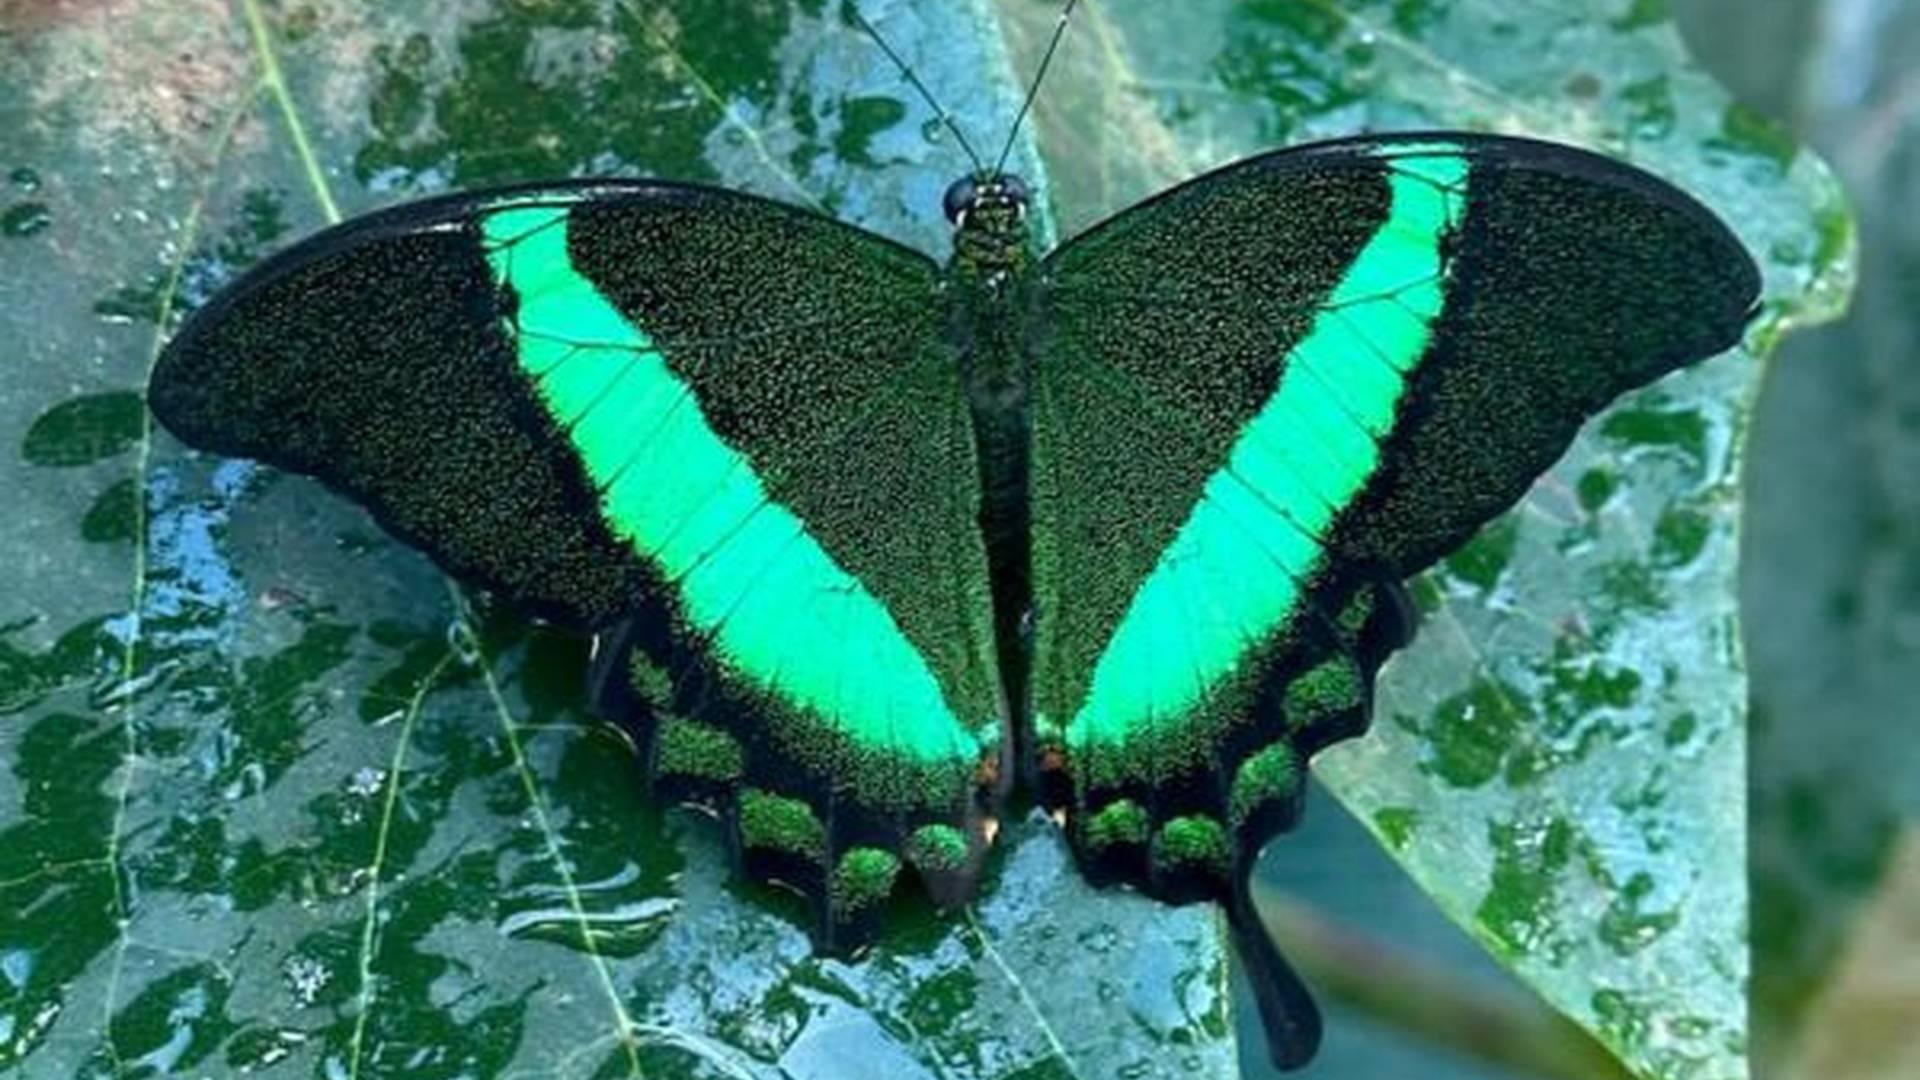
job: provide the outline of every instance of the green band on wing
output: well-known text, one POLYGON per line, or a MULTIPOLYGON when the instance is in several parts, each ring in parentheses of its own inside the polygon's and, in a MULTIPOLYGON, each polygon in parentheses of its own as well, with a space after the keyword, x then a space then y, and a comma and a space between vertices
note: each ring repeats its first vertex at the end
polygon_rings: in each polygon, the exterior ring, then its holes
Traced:
POLYGON ((1323 556, 1321 541, 1339 509, 1360 492, 1380 462, 1380 442, 1389 434, 1408 372, 1421 359, 1443 302, 1443 240, 1463 214, 1467 163, 1455 146, 1437 144, 1393 148, 1389 176, 1391 213, 1357 256, 1304 338, 1286 354, 1278 389, 1237 438, 1226 465, 1210 478, 1189 517, 1139 589, 1096 665, 1086 699, 1065 731, 1069 744, 1117 743, 1179 719, 1240 662, 1254 644, 1284 624, 1323 556))
POLYGON ((733 669, 804 708, 863 746, 898 752, 923 762, 970 760, 981 746, 954 716, 928 666, 884 607, 826 552, 791 511, 772 499, 750 463, 709 427, 689 384, 672 371, 651 338, 613 307, 571 263, 567 239, 569 208, 548 203, 494 209, 482 218, 488 260, 497 283, 519 297, 508 331, 515 335, 519 365, 532 380, 549 415, 566 433, 600 496, 600 511, 610 527, 677 587, 690 624, 714 643, 733 669))

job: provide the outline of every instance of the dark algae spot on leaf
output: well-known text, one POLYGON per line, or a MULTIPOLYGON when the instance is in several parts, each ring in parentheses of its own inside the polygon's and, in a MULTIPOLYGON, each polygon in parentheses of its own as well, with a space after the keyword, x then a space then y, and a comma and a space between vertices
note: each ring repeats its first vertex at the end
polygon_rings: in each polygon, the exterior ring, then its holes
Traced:
POLYGON ((34 465, 64 467, 87 465, 116 455, 132 447, 144 431, 146 405, 139 394, 129 391, 110 391, 78 397, 55 406, 40 415, 28 429, 20 450, 24 459, 34 465))
POLYGON ((1676 109, 1669 75, 1661 74, 1627 85, 1620 90, 1620 97, 1626 108, 1626 119, 1632 133, 1637 137, 1645 139, 1661 139, 1670 135, 1676 123, 1676 109))
POLYGON ((1783 171, 1791 165, 1798 152, 1798 147, 1791 135, 1774 121, 1737 101, 1728 105, 1723 115, 1720 136, 1716 143, 1721 148, 1762 159, 1783 171))
POLYGON ((916 1028, 933 1033, 946 1032, 959 1019, 966 1016, 978 1003, 978 979, 971 970, 954 969, 917 983, 905 1003, 903 1014, 916 1028))
POLYGON ((1431 751, 1426 768, 1453 787, 1477 788, 1499 775, 1505 758, 1525 725, 1531 721, 1533 711, 1519 689, 1488 677, 1477 678, 1471 688, 1442 702, 1433 712, 1426 735, 1431 751))
POLYGON ((129 541, 136 537, 140 495, 133 480, 128 478, 116 482, 101 492, 87 511, 80 524, 80 535, 90 543, 111 543, 129 541))
POLYGON ((1511 561, 1519 536, 1518 524, 1512 517, 1504 517, 1484 529, 1464 547, 1448 557, 1443 564, 1450 575, 1483 590, 1493 590, 1511 561))
POLYGON ((1634 704, 1643 680, 1640 674, 1629 668, 1613 666, 1600 658, 1582 655, 1564 638, 1557 648, 1558 654, 1549 669, 1549 683, 1542 700, 1557 730, 1564 730, 1601 710, 1629 708, 1634 704))
POLYGON ((23 795, 19 817, 0 829, 0 910, 8 911, 7 948, 31 948, 32 968, 23 978, 13 979, 7 1005, 14 1016, 44 1019, 17 1032, 19 1040, 0 1043, 0 1069, 21 1063, 16 1053, 31 1051, 45 1029, 46 1018, 57 1014, 76 980, 105 953, 115 939, 113 870, 97 857, 114 815, 110 779, 120 763, 122 743, 113 725, 101 718, 56 711, 40 716, 16 736, 10 767, 23 795))
POLYGON ((1683 455, 1699 474, 1704 474, 1707 464, 1707 421, 1695 410, 1637 406, 1613 411, 1603 422, 1601 430, 1604 435, 1628 445, 1675 450, 1683 455))
POLYGON ((1601 1030, 1621 1042, 1630 1045, 1636 1045, 1647 1039, 1654 1018, 1645 1006, 1638 1004, 1625 992, 1612 988, 1603 988, 1594 992, 1591 998, 1591 1006, 1600 1023, 1601 1030))
POLYGON ((1415 38, 1436 23, 1444 13, 1445 5, 1444 0, 1393 0, 1390 11, 1390 21, 1395 29, 1415 38))
POLYGON ((109 1033, 115 1061, 141 1064, 158 1075, 204 1067, 236 1027, 226 1014, 226 1004, 234 988, 232 973, 219 965, 204 963, 178 968, 150 984, 114 1015, 109 1033))
POLYGON ((1689 711, 1677 715, 1669 722, 1663 733, 1663 740, 1668 747, 1675 748, 1685 746, 1692 738, 1699 726, 1698 717, 1689 711))
POLYGON ((1271 111, 1269 141, 1286 142, 1294 128, 1308 117, 1351 104, 1364 95, 1357 76, 1365 69, 1365 46, 1355 46, 1346 34, 1347 17, 1333 7, 1285 0, 1258 0, 1236 7, 1230 19, 1226 46, 1213 65, 1221 84, 1263 102, 1271 111), (1351 53, 1357 47, 1363 55, 1351 53))
POLYGON ((870 144, 875 135, 898 124, 906 115, 905 105, 897 99, 889 97, 853 98, 843 103, 840 129, 834 140, 834 151, 842 161, 866 165, 876 163, 870 152, 870 144))
POLYGON ((50 227, 53 221, 51 210, 46 204, 28 201, 16 204, 0 212, 0 235, 15 238, 30 237, 50 227))
POLYGON ((1421 812, 1415 807, 1382 807, 1375 811, 1373 817, 1375 828, 1390 847, 1396 850, 1403 849, 1412 837, 1420 822, 1421 812))
POLYGON ((1701 511, 1687 506, 1675 506, 1664 511, 1656 524, 1652 557, 1656 566, 1667 569, 1685 566, 1693 562, 1704 549, 1713 529, 1713 519, 1701 511))
POLYGON ((1660 577, 1647 562, 1630 558, 1624 558, 1600 567, 1598 571, 1600 592, 1610 603, 1603 615, 1595 617, 1611 621, 1636 613, 1652 613, 1667 610, 1670 602, 1660 577))
POLYGON ((1629 31, 1668 23, 1671 19, 1670 0, 1628 0, 1625 12, 1613 21, 1612 25, 1615 30, 1629 31))
MULTIPOLYGON (((383 619, 366 627, 367 638, 395 655, 394 662, 372 680, 360 694, 357 704, 358 719, 367 724, 387 724, 402 715, 427 677, 438 669, 449 648, 444 629, 418 629, 396 621, 383 619)), ((443 673, 439 679, 444 686, 453 679, 443 673)), ((463 670, 459 674, 471 679, 471 674, 463 670)))
POLYGON ((237 705, 231 727, 245 751, 224 763, 218 773, 228 782, 241 781, 269 785, 309 749, 307 723, 318 702, 325 699, 324 679, 350 658, 350 645, 358 629, 349 625, 316 620, 304 625, 297 640, 282 650, 243 663, 241 683, 234 689, 237 705))
POLYGON ((1549 956, 1565 947, 1557 940, 1561 932, 1560 909, 1556 895, 1564 873, 1574 864, 1576 830, 1563 818, 1554 818, 1546 822, 1524 819, 1506 823, 1489 822, 1489 838, 1495 857, 1490 884, 1475 914, 1478 925, 1506 950, 1516 953, 1546 952, 1549 956))
POLYGON ((1596 931, 1600 939, 1621 956, 1629 956, 1639 952, 1677 925, 1681 917, 1677 909, 1652 909, 1649 904, 1656 890, 1656 882, 1650 874, 1638 873, 1618 888, 1596 931))
POLYGON ((1540 678, 1537 707, 1512 739, 1503 778, 1515 788, 1537 783, 1554 770, 1586 759, 1599 747, 1613 745, 1620 731, 1620 717, 1637 703, 1643 678, 1631 668, 1618 667, 1585 651, 1583 638, 1569 634, 1556 641, 1552 658, 1534 669, 1540 678))
POLYGON ((1591 515, 1600 512, 1619 488, 1619 478, 1614 472, 1603 467, 1594 467, 1583 472, 1576 483, 1576 493, 1582 509, 1591 515))
POLYGON ((19 640, 33 624, 30 620, 0 627, 0 717, 19 713, 42 703, 52 693, 66 686, 88 686, 107 677, 109 656, 117 657, 119 642, 112 634, 105 616, 75 624, 44 649, 36 651, 19 640))

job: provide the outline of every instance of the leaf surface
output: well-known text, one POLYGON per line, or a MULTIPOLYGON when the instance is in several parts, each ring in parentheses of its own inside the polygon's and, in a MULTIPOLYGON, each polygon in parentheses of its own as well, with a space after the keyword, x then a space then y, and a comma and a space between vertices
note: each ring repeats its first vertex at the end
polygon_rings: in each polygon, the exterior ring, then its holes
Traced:
MULTIPOLYGON (((481 611, 349 505, 304 480, 187 454, 127 404, 176 318, 249 263, 340 215, 447 188, 562 175, 639 173, 723 183, 806 204, 943 254, 939 196, 964 161, 866 39, 823 0, 411 0, 396 4, 112 1, 95 5, 16 5, 0 30, 0 332, 11 361, 0 395, 0 485, 17 499, 0 535, 12 568, 0 608, 0 1069, 82 1076, 171 1071, 289 1076, 1006 1077, 1225 1075, 1238 1053, 1217 916, 1087 889, 1043 827, 1016 827, 991 890, 959 920, 909 919, 858 963, 815 957, 777 894, 728 884, 715 828, 697 816, 645 806, 627 747, 581 709, 581 644, 481 611)), ((1530 983, 1651 1076, 1735 1078, 1744 1041, 1743 685, 1732 596, 1739 436, 1759 364, 1751 353, 1726 357, 1632 399, 1599 423, 1521 509, 1425 581, 1426 630, 1384 682, 1376 736, 1325 755, 1319 773, 1449 911, 1530 983)), ((1447 125, 1518 131, 1598 145, 1674 178, 1726 214, 1766 265, 1769 303, 1752 346, 1837 307, 1851 253, 1846 213, 1822 167, 1755 123, 1688 67, 1656 4, 1201 2, 1188 5, 1084 4, 1016 168, 1047 186, 1063 234, 1199 169, 1272 145, 1369 128, 1447 125)), ((917 6, 863 5, 984 150, 996 148, 1056 9, 1022 0, 917 6)))

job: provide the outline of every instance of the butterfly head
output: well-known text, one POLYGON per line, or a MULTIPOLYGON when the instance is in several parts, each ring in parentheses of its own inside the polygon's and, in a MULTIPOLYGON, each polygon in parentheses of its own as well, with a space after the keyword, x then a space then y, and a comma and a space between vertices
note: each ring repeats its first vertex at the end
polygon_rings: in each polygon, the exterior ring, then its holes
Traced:
POLYGON ((944 213, 955 228, 955 259, 990 276, 1018 269, 1026 259, 1027 240, 1026 217, 1030 195, 1026 183, 1014 174, 1003 173, 965 175, 948 187, 943 202, 944 213))
POLYGON ((943 200, 943 208, 948 219, 957 227, 965 227, 969 218, 977 211, 1009 213, 1017 220, 1023 219, 1029 198, 1028 187, 1019 176, 1007 173, 994 175, 967 174, 949 186, 943 200))

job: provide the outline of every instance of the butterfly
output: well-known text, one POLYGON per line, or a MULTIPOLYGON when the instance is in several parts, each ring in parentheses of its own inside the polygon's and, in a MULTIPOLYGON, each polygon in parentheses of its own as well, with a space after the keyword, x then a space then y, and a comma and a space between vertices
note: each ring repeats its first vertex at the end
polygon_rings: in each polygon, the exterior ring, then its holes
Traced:
POLYGON ((974 167, 945 193, 954 249, 945 262, 813 212, 725 189, 653 180, 579 180, 468 192, 396 206, 326 230, 260 264, 193 314, 163 352, 149 389, 152 411, 186 444, 319 477, 448 570, 544 620, 597 635, 590 683, 598 711, 629 729, 654 797, 719 810, 745 874, 790 885, 816 902, 821 944, 840 949, 870 939, 891 896, 915 886, 943 905, 971 896, 1010 800, 1035 799, 1058 820, 1084 874, 1172 901, 1225 902, 1277 1063, 1304 1064, 1320 1037, 1313 1002, 1253 918, 1245 877, 1264 841, 1298 820, 1308 762, 1318 749, 1365 731, 1376 670, 1414 631, 1402 580, 1435 563, 1516 502, 1591 416, 1620 394, 1734 345, 1755 310, 1759 274, 1739 241, 1708 209, 1659 178, 1589 151, 1520 138, 1441 131, 1352 137, 1260 154, 1171 188, 1041 255, 1031 249, 1027 185, 1002 167, 974 167))

